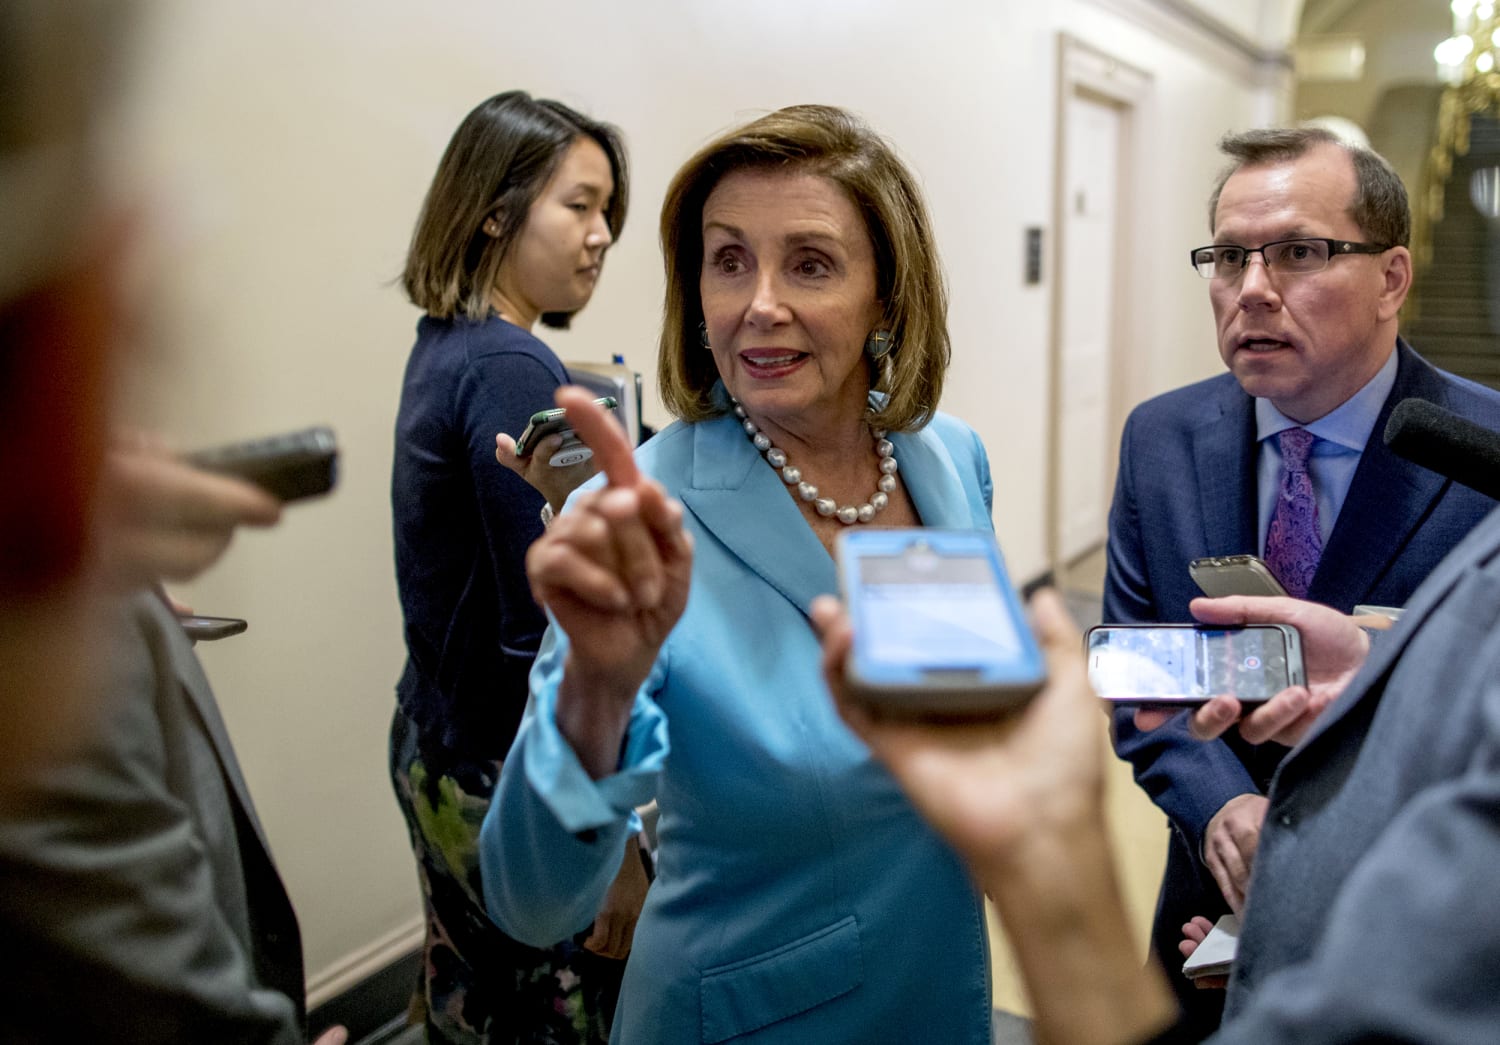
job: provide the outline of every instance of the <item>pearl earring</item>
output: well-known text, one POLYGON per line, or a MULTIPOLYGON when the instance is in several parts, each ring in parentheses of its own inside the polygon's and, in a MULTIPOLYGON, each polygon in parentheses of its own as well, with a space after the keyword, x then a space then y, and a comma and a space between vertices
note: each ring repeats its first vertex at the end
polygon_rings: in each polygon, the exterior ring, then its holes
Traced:
POLYGON ((699 323, 699 339, 701 347, 705 349, 710 349, 711 347, 705 321, 699 323))

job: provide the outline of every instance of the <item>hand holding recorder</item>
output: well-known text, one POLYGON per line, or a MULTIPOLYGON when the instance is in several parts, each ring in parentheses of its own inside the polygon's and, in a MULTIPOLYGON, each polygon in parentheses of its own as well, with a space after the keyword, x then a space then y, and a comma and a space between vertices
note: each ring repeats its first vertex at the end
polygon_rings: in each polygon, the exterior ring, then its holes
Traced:
POLYGON ((692 563, 692 537, 683 527, 683 508, 657 483, 638 472, 625 431, 582 389, 564 385, 555 396, 580 438, 590 447, 608 482, 601 488, 581 493, 527 553, 527 570, 534 597, 551 612, 571 643, 557 700, 557 724, 587 770, 597 778, 614 770, 634 698, 686 603, 692 563))
POLYGON ((227 547, 237 526, 265 527, 275 524, 280 516, 280 503, 271 493, 243 479, 206 472, 171 453, 159 442, 142 434, 119 438, 107 453, 102 481, 99 544, 103 572, 111 586, 130 589, 164 580, 183 581, 193 578, 213 564, 227 547))

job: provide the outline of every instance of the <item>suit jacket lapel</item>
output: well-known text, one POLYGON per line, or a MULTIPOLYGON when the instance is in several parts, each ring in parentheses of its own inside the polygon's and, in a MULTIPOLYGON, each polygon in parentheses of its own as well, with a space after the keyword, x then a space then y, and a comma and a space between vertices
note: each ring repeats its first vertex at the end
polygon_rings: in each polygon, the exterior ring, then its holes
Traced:
MULTIPOLYGON (((776 472, 763 461, 732 416, 695 424, 690 484, 679 493, 682 501, 703 527, 762 578, 806 614, 813 597, 839 591, 835 564, 803 517, 776 472)), ((930 428, 914 433, 891 434, 902 480, 925 526, 970 529, 974 526, 964 499, 952 493, 963 488, 952 458, 930 428)), ((873 492, 876 474, 872 471, 869 479, 873 492)))
POLYGON ((814 596, 838 591, 835 565, 788 495, 778 474, 763 461, 732 416, 695 424, 690 484, 680 491, 680 499, 703 527, 762 578, 806 614, 814 596))
POLYGON ((965 498, 954 493, 964 489, 963 481, 951 456, 930 426, 917 432, 890 434, 902 483, 912 500, 923 526, 927 527, 966 530, 975 529, 975 524, 965 498))
POLYGON ((1388 633, 1373 638, 1370 653, 1359 674, 1332 705, 1316 720, 1292 755, 1299 756, 1322 735, 1330 731, 1349 710, 1374 694, 1378 697, 1385 685, 1380 680, 1391 671, 1397 661, 1404 653, 1414 633, 1422 626, 1435 607, 1443 600, 1478 558, 1490 557, 1500 545, 1500 529, 1495 522, 1500 516, 1493 515, 1445 558, 1421 586, 1394 629, 1388 633))
POLYGON ((1227 387, 1217 401, 1206 404, 1202 421, 1191 433, 1196 475, 1182 477, 1183 484, 1197 489, 1205 554, 1254 554, 1258 547, 1256 495, 1256 441, 1253 402, 1236 384, 1227 387))
POLYGON ((1443 402, 1443 386, 1431 369, 1402 342, 1398 342, 1399 363, 1396 382, 1381 409, 1308 592, 1309 600, 1337 605, 1351 605, 1363 600, 1399 553, 1448 483, 1442 476, 1397 457, 1384 445, 1383 430, 1396 403, 1413 396, 1443 402))
POLYGON ((224 722, 206 677, 187 637, 170 609, 161 603, 157 608, 157 615, 168 643, 176 677, 213 747, 233 801, 240 807, 263 849, 269 854, 270 848, 262 826, 258 821, 247 785, 243 778, 224 722))

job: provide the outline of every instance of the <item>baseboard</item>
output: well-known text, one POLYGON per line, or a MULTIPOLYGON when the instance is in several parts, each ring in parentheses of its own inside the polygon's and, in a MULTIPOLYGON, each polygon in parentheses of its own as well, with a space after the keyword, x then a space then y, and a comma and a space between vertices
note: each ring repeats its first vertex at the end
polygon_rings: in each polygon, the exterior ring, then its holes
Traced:
POLYGON ((312 1039, 328 1027, 340 1024, 348 1028, 350 1042, 371 1044, 388 1039, 391 1028, 401 1028, 421 966, 424 923, 420 916, 314 976, 308 983, 309 1034, 312 1039))

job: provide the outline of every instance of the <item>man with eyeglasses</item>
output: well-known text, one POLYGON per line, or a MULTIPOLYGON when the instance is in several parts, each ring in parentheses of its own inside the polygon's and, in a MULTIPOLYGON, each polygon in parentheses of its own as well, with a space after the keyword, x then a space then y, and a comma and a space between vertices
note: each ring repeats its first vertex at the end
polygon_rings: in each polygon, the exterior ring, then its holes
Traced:
MULTIPOLYGON (((1199 557, 1248 554, 1261 556, 1289 594, 1349 612, 1358 603, 1400 607, 1438 562, 1495 506, 1493 501, 1394 456, 1380 438, 1394 404, 1411 397, 1426 399, 1490 428, 1500 428, 1500 394, 1431 367, 1398 336, 1398 315, 1412 281, 1407 195, 1398 177, 1380 156, 1311 128, 1259 130, 1226 137, 1219 146, 1232 160, 1210 199, 1211 244, 1190 251, 1191 264, 1207 282, 1226 374, 1165 394, 1137 407, 1126 424, 1110 525, 1104 619, 1108 622, 1186 622, 1196 589, 1186 565, 1199 557)), ((1185 715, 1155 731, 1140 731, 1125 711, 1116 718, 1116 748, 1172 825, 1168 861, 1151 940, 1189 1017, 1201 1032, 1218 1024, 1222 993, 1196 990, 1180 971, 1183 927, 1192 917, 1242 911, 1266 804, 1266 790, 1286 747, 1248 744, 1238 733, 1205 744, 1190 737, 1185 715)))

